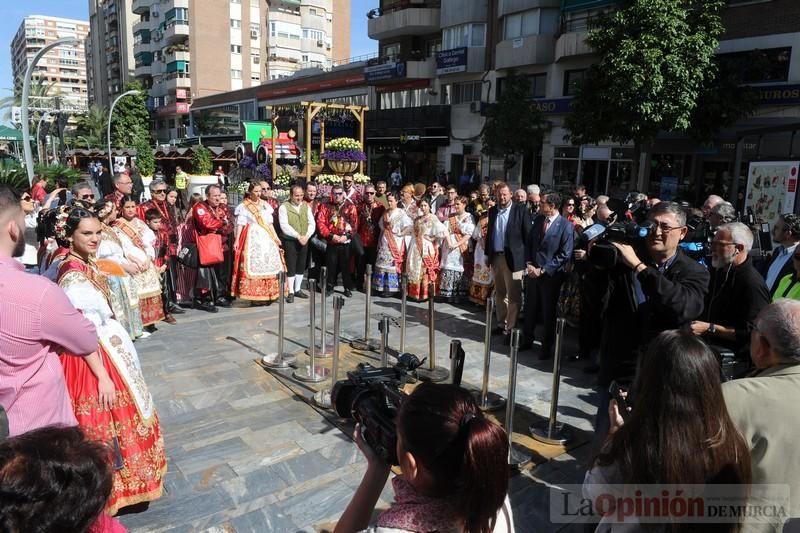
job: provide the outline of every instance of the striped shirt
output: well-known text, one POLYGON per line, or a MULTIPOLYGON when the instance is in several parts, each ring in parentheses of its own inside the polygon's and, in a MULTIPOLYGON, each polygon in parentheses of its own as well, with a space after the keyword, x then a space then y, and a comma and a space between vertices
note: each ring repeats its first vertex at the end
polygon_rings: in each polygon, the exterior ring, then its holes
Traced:
POLYGON ((94 325, 75 309, 59 287, 44 277, 25 273, 23 265, 9 257, 0 257, 0 404, 6 410, 9 422, 9 436, 15 436, 46 425, 77 425, 65 384, 62 366, 57 353, 62 350, 81 355, 89 354, 98 349, 98 339, 94 325))

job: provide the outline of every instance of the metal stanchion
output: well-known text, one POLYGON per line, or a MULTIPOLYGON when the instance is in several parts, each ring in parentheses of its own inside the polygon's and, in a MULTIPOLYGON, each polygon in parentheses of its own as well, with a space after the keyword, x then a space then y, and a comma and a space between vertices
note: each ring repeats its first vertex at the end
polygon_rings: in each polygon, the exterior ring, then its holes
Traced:
POLYGON ((401 278, 401 303, 400 332, 399 353, 405 352, 406 317, 407 305, 407 296, 408 278, 407 274, 403 274, 401 278))
MULTIPOLYGON (((309 310, 310 324, 309 335, 310 339, 308 352, 310 356, 310 361, 309 365, 298 369, 293 372, 293 376, 300 381, 317 383, 324 380, 328 372, 328 369, 316 366, 316 317, 315 308, 316 292, 311 290, 309 296, 309 310)), ((309 285, 312 286, 315 280, 309 278, 309 285)))
POLYGON ((451 367, 450 369, 451 383, 457 386, 461 385, 462 378, 465 359, 465 353, 462 347, 461 340, 453 339, 450 344, 450 355, 451 367))
POLYGON ((290 364, 295 362, 296 358, 293 354, 284 353, 284 323, 285 315, 284 311, 285 305, 285 292, 284 288, 285 282, 285 272, 281 271, 278 276, 280 291, 279 295, 278 338, 277 351, 268 354, 262 357, 262 364, 268 368, 283 369, 288 368, 290 364))
POLYGON ((546 424, 530 426, 530 431, 533 438, 543 443, 553 445, 563 445, 569 440, 569 436, 562 424, 557 423, 557 412, 560 382, 560 373, 563 342, 563 338, 566 322, 565 318, 557 318, 556 325, 555 344, 554 348, 555 352, 554 359, 550 414, 546 424))
POLYGON ((331 388, 321 390, 314 394, 313 398, 315 403, 319 406, 325 408, 331 408, 331 393, 333 386, 338 380, 338 373, 340 349, 341 313, 344 303, 344 297, 340 295, 335 295, 333 299, 334 318, 333 345, 333 354, 331 374, 331 388))
POLYGON ((446 368, 436 366, 435 330, 434 326, 435 302, 435 282, 429 282, 429 308, 428 319, 429 341, 428 368, 418 368, 416 372, 418 379, 423 381, 440 382, 447 380, 449 376, 449 372, 446 368))
MULTIPOLYGON (((316 351, 316 358, 325 359, 332 357, 332 348, 327 345, 327 274, 327 267, 323 266, 320 271, 321 281, 321 308, 320 312, 321 316, 321 332, 320 343, 315 345, 316 351)), ((306 349, 306 353, 310 355, 310 351, 306 349)))
POLYGON ((489 383, 491 359, 491 333, 493 321, 494 307, 494 293, 487 298, 486 307, 486 322, 484 344, 484 349, 483 374, 481 391, 475 391, 473 394, 481 409, 487 411, 492 411, 500 409, 506 405, 506 400, 498 394, 489 391, 489 383))
POLYGON ((372 267, 371 263, 366 265, 365 280, 365 295, 366 301, 365 305, 364 336, 360 339, 355 340, 350 343, 351 348, 360 350, 375 351, 379 346, 377 341, 369 337, 370 323, 371 301, 371 287, 372 267))
POLYGON ((508 399, 506 408, 505 419, 505 428, 507 433, 509 449, 508 464, 513 467, 518 467, 528 462, 531 458, 529 454, 523 451, 513 443, 513 419, 515 407, 515 394, 517 375, 520 329, 514 328, 511 332, 510 344, 511 344, 508 388, 507 395, 508 399))
POLYGON ((380 362, 382 368, 388 366, 388 351, 387 353, 388 346, 389 324, 389 316, 383 316, 379 323, 379 329, 381 333, 381 341, 380 362))

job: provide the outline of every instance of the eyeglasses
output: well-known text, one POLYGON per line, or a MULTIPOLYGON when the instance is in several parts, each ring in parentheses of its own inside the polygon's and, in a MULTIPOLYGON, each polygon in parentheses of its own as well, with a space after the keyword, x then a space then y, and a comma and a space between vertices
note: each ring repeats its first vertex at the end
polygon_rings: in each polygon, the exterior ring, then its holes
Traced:
POLYGON ((29 195, 25 195, 21 197, 21 201, 31 201, 32 199, 33 198, 29 195))
POLYGON ((731 241, 712 241, 711 246, 714 247, 723 247, 731 245, 736 245, 736 243, 731 241))
POLYGON ((681 229, 686 226, 676 226, 674 227, 669 225, 665 223, 656 223, 656 228, 661 230, 662 234, 667 234, 674 230, 679 229, 681 229))
POLYGON ((574 201, 566 204, 567 207, 574 207, 575 205, 574 201))
POLYGON ((375 191, 366 191, 365 194, 368 195, 374 195, 376 194, 375 191))

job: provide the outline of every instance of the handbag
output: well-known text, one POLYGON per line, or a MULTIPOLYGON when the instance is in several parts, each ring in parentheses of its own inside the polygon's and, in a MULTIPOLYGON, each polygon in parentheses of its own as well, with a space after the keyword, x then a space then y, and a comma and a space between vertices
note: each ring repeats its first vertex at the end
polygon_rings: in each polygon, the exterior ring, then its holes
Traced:
POLYGON ((356 257, 362 257, 365 253, 365 251, 362 240, 358 234, 352 234, 350 238, 350 250, 352 254, 356 257))
POLYGON ((325 254, 327 249, 327 242, 317 234, 314 234, 309 241, 313 249, 321 254, 325 254))
POLYGON ((199 267, 199 261, 197 245, 194 243, 184 243, 178 251, 176 256, 179 263, 185 266, 185 267, 195 269, 199 267))
POLYGON ((210 266, 224 262, 224 257, 222 245, 222 235, 216 233, 202 234, 196 233, 197 248, 200 266, 210 266))

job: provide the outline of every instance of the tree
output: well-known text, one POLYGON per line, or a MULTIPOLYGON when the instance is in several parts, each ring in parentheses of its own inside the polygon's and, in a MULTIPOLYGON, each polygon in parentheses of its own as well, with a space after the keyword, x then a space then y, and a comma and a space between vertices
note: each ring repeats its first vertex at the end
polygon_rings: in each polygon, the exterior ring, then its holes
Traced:
MULTIPOLYGON (((6 89, 14 93, 11 95, 0 99, 0 110, 3 110, 2 120, 7 121, 11 120, 12 107, 21 107, 23 87, 23 74, 16 78, 13 89, 6 89)), ((34 74, 31 78, 29 98, 29 102, 32 106, 37 104, 37 98, 55 96, 57 91, 54 87, 54 82, 48 82, 47 79, 34 74)), ((29 115, 32 121, 40 117, 40 112, 33 112, 29 115)))
POLYGON ((547 127, 543 116, 530 99, 530 84, 527 78, 516 75, 512 70, 503 82, 503 89, 494 105, 489 108, 487 121, 482 132, 482 152, 487 155, 504 158, 504 174, 507 178, 508 170, 516 164, 515 156, 540 145, 547 127))
POLYGON ((137 164, 139 171, 142 176, 152 176, 155 171, 155 159, 153 151, 146 138, 138 138, 134 144, 136 150, 137 164))
MULTIPOLYGON (((89 107, 87 113, 79 116, 77 120, 77 126, 75 134, 75 139, 82 136, 90 146, 99 147, 105 146, 106 140, 108 114, 106 109, 96 104, 89 107)), ((80 145, 80 142, 75 143, 80 145)))
POLYGON ((124 148, 134 146, 137 139, 149 137, 149 113, 146 107, 146 92, 138 81, 132 81, 125 86, 124 91, 139 90, 140 94, 127 96, 120 99, 114 109, 111 125, 111 136, 112 146, 124 148))
POLYGON ((192 118, 194 126, 194 132, 196 136, 211 135, 222 133, 224 131, 222 119, 211 110, 203 110, 192 114, 192 118))
POLYGON ((597 29, 589 33, 588 42, 601 59, 588 70, 573 102, 573 113, 567 117, 568 138, 575 144, 598 143, 607 139, 621 143, 634 142, 633 177, 638 176, 639 157, 643 146, 653 141, 659 131, 687 131, 698 101, 715 76, 714 52, 723 29, 720 14, 724 6, 723 0, 624 0, 616 11, 602 18, 597 29))
POLYGON ((192 167, 195 175, 210 175, 213 168, 213 155, 209 149, 201 145, 192 148, 194 154, 192 160, 192 167))

